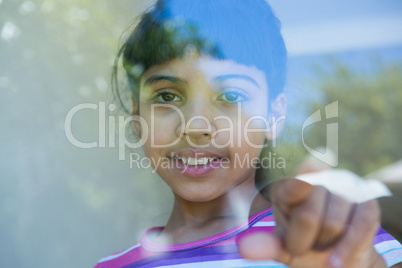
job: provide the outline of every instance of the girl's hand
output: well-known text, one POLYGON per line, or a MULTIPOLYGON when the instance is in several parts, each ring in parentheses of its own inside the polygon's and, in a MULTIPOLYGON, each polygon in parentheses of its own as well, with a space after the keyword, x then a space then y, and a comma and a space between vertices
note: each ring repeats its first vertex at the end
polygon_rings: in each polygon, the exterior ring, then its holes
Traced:
POLYGON ((276 227, 273 234, 265 233, 252 234, 243 239, 239 246, 240 253, 245 257, 251 259, 273 259, 294 268, 351 267, 368 268, 387 267, 384 260, 375 250, 373 246, 373 240, 379 224, 380 216, 380 210, 377 202, 373 200, 359 204, 352 204, 331 193, 323 187, 315 186, 296 179, 284 179, 275 183, 272 189, 271 194, 276 222, 276 227))

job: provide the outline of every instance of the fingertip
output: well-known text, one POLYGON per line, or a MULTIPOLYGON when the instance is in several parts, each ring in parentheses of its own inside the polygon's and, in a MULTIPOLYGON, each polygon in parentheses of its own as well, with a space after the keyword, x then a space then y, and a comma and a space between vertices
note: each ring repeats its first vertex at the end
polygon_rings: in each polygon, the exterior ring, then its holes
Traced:
POLYGON ((279 239, 274 236, 274 235, 263 232, 259 232, 248 235, 240 240, 239 247, 239 251, 241 255, 245 258, 253 260, 258 260, 275 259, 279 256, 281 249, 281 245, 279 239))
POLYGON ((370 211, 370 213, 373 217, 375 221, 379 224, 381 220, 381 209, 379 203, 377 199, 372 199, 367 201, 362 204, 364 208, 368 211, 370 211))
POLYGON ((342 260, 336 253, 332 253, 328 261, 328 264, 330 268, 341 268, 343 264, 342 260))

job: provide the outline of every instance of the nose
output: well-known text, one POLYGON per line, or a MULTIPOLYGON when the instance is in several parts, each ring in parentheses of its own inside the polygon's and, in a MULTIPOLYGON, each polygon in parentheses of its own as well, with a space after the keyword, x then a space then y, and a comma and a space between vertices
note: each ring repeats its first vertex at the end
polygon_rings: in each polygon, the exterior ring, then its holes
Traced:
POLYGON ((181 111, 183 112, 184 122, 181 122, 177 128, 176 132, 179 137, 187 136, 190 140, 196 144, 203 145, 210 142, 213 135, 216 131, 216 126, 213 119, 213 109, 205 98, 198 98, 197 100, 191 103, 187 103, 185 107, 181 111))

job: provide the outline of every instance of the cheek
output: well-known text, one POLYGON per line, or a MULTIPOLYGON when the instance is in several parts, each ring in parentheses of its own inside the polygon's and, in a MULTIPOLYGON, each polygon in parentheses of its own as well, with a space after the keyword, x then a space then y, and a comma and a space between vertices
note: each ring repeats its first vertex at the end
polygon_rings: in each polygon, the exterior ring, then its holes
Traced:
POLYGON ((243 112, 242 119, 243 124, 241 125, 243 135, 245 140, 250 142, 253 146, 254 145, 260 146, 264 144, 265 140, 266 132, 270 130, 270 125, 269 121, 267 117, 268 113, 268 106, 265 100, 266 96, 261 96, 261 100, 253 102, 252 105, 246 106, 243 112))
POLYGON ((175 128, 172 121, 167 119, 159 118, 155 118, 150 126, 150 132, 154 137, 153 141, 154 140, 157 144, 162 144, 160 145, 167 144, 173 138, 175 137, 175 128))
POLYGON ((217 134, 214 138, 215 144, 220 145, 234 146, 236 147, 241 146, 258 148, 264 144, 265 140, 265 133, 269 127, 269 124, 267 120, 263 115, 263 113, 255 114, 251 115, 247 113, 242 113, 239 118, 237 114, 230 116, 225 116, 225 120, 218 120, 214 122, 217 128, 217 134))
POLYGON ((265 138, 265 133, 268 129, 269 125, 268 121, 266 117, 263 113, 257 113, 252 115, 242 114, 242 123, 240 127, 239 125, 241 131, 237 131, 242 134, 242 138, 246 143, 248 145, 254 147, 260 146, 264 144, 265 138))
POLYGON ((178 138, 177 133, 177 129, 180 123, 180 117, 176 114, 166 111, 165 112, 161 111, 156 111, 153 115, 149 112, 149 113, 143 115, 147 123, 148 131, 149 135, 147 141, 148 147, 152 148, 152 146, 159 146, 168 145, 174 143, 178 138))
POLYGON ((268 121, 258 118, 256 119, 252 119, 254 120, 246 122, 246 124, 242 126, 242 132, 245 140, 249 146, 256 147, 263 145, 265 140, 265 134, 267 130, 268 125, 268 121))

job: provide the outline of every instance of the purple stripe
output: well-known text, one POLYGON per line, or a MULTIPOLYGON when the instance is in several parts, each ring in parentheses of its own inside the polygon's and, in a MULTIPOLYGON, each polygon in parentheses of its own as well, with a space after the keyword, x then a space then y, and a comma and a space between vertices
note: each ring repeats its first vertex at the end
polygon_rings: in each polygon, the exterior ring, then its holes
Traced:
POLYGON ((380 226, 379 227, 375 236, 373 242, 374 245, 382 242, 392 240, 396 240, 393 237, 380 226))
POLYGON ((374 245, 378 244, 382 242, 395 240, 390 234, 384 233, 386 234, 383 234, 375 236, 374 241, 374 245))
POLYGON ((380 225, 377 231, 377 235, 386 234, 388 234, 380 225))
POLYGON ((249 224, 245 226, 240 229, 232 234, 228 236, 221 237, 221 238, 216 240, 214 243, 216 243, 227 239, 231 237, 235 236, 240 233, 247 230, 248 229, 256 223, 261 219, 268 216, 272 215, 272 210, 270 209, 269 211, 265 212, 258 216, 248 223, 249 224))
POLYGON ((162 245, 154 243, 150 241, 146 237, 146 233, 143 237, 142 241, 140 241, 142 247, 149 251, 154 252, 169 252, 186 250, 198 248, 217 243, 221 241, 226 240, 237 235, 242 232, 248 229, 257 222, 263 218, 272 215, 272 209, 268 209, 267 211, 259 212, 262 213, 253 218, 246 224, 235 227, 220 234, 214 236, 191 242, 187 243, 170 245, 162 245))
POLYGON ((195 262, 203 262, 208 261, 242 259, 238 252, 237 245, 226 245, 224 246, 207 247, 189 250, 179 251, 168 253, 163 253, 149 257, 127 265, 123 268, 140 267, 145 268, 150 267, 181 264, 195 262))

